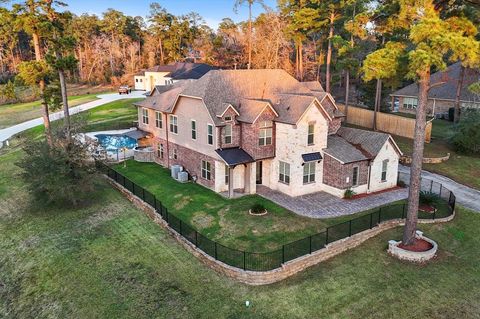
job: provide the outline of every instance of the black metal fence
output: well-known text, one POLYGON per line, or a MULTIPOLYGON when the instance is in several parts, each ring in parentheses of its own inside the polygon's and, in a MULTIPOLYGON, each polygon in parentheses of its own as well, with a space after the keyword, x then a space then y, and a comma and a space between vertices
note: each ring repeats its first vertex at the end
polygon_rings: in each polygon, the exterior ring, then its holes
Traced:
MULTIPOLYGON (((243 270, 260 271, 266 271, 278 268, 284 263, 302 256, 310 254, 325 247, 326 245, 375 227, 383 222, 395 219, 402 219, 406 217, 406 204, 398 204, 382 207, 369 214, 358 217, 342 223, 327 227, 325 231, 310 236, 284 245, 279 250, 263 253, 250 252, 229 248, 206 237, 170 212, 156 196, 110 167, 102 165, 108 176, 155 209, 156 213, 174 230, 195 246, 210 256, 226 264, 243 270)), ((432 213, 419 213, 419 219, 433 219, 447 217, 453 213, 455 206, 455 195, 440 184, 432 181, 422 180, 422 190, 434 192, 446 201, 447 209, 432 213)), ((407 175, 400 174, 399 180, 405 181, 407 175)))

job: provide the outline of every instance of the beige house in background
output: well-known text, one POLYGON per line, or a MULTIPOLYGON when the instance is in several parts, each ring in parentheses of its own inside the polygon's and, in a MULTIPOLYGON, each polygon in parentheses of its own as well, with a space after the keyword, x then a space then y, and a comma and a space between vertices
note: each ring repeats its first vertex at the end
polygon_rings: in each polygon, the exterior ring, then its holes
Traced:
POLYGON ((135 90, 142 90, 150 92, 157 86, 161 86, 170 85, 180 80, 193 79, 197 79, 201 77, 211 70, 216 69, 216 68, 207 64, 199 63, 176 62, 168 65, 160 65, 150 68, 138 73, 134 77, 134 84, 135 90))
POLYGON ((154 90, 145 100, 137 103, 140 129, 151 134, 150 144, 155 148, 155 162, 168 168, 175 164, 183 166, 193 180, 217 192, 227 192, 231 196, 236 192, 254 194, 259 185, 279 191, 291 196, 297 196, 323 191, 342 197, 348 188, 360 194, 379 191, 395 187, 397 183, 398 162, 401 153, 394 141, 388 134, 341 127, 341 123, 344 116, 338 109, 331 95, 325 92, 319 82, 299 82, 283 70, 214 70, 197 80, 180 81, 166 88, 154 90))
MULTIPOLYGON (((454 108, 458 83, 461 73, 461 64, 458 62, 448 67, 445 71, 437 72, 431 75, 431 83, 437 85, 430 89, 429 93, 427 111, 429 115, 433 115, 448 112, 449 108, 454 108)), ((397 111, 415 114, 418 103, 418 85, 413 83, 391 94, 392 102, 392 111, 397 111)), ((470 84, 480 81, 480 69, 467 69, 466 68, 464 73, 462 89, 460 93, 460 103, 462 108, 480 108, 480 98, 468 90, 470 84)))

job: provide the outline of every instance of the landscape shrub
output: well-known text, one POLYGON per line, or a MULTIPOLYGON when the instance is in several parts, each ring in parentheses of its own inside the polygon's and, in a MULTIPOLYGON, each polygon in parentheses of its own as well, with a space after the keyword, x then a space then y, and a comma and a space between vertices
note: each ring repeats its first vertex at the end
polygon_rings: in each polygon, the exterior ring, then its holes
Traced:
POLYGON ((460 119, 460 121, 454 128, 454 133, 451 139, 453 145, 457 151, 469 154, 480 154, 480 111, 473 109, 469 109, 464 111, 460 119))
POLYGON ((62 136, 63 132, 54 132, 53 146, 49 146, 47 142, 43 139, 27 141, 22 148, 25 154, 16 165, 22 169, 21 177, 23 178, 30 192, 36 200, 46 204, 54 204, 62 206, 78 206, 87 204, 96 190, 97 180, 96 175, 98 174, 94 163, 90 157, 87 145, 74 138, 70 140, 62 136))
POLYGON ((420 193, 420 197, 419 202, 422 204, 430 206, 437 206, 434 204, 436 204, 440 201, 440 197, 436 194, 432 192, 425 191, 421 191, 420 193))
POLYGON ((263 214, 266 210, 266 209, 262 204, 256 203, 258 204, 254 204, 251 208, 252 209, 250 209, 253 214, 263 214))
POLYGON ((349 188, 349 189, 346 190, 344 194, 344 198, 349 199, 350 199, 357 194, 356 193, 354 190, 353 190, 349 188))
POLYGON ((404 181, 400 180, 398 180, 397 185, 398 186, 404 188, 406 187, 406 183, 404 181))

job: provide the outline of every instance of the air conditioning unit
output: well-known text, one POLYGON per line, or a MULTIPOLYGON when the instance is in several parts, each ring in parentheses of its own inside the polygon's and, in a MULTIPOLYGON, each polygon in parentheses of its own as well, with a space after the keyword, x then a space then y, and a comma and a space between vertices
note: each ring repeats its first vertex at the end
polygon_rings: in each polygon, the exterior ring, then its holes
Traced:
POLYGON ((183 171, 183 167, 179 165, 172 165, 171 168, 171 177, 175 179, 176 180, 178 180, 178 173, 182 171, 183 171))
POLYGON ((177 180, 182 183, 187 183, 188 181, 188 173, 186 171, 182 171, 178 173, 178 178, 177 180))

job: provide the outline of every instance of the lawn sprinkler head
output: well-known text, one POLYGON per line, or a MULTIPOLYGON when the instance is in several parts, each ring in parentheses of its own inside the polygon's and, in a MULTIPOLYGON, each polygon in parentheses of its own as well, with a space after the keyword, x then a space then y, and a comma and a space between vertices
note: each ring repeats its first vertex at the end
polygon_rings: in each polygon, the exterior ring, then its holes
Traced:
POLYGON ((250 307, 251 304, 250 301, 247 300, 245 303, 245 304, 247 308, 250 307))

